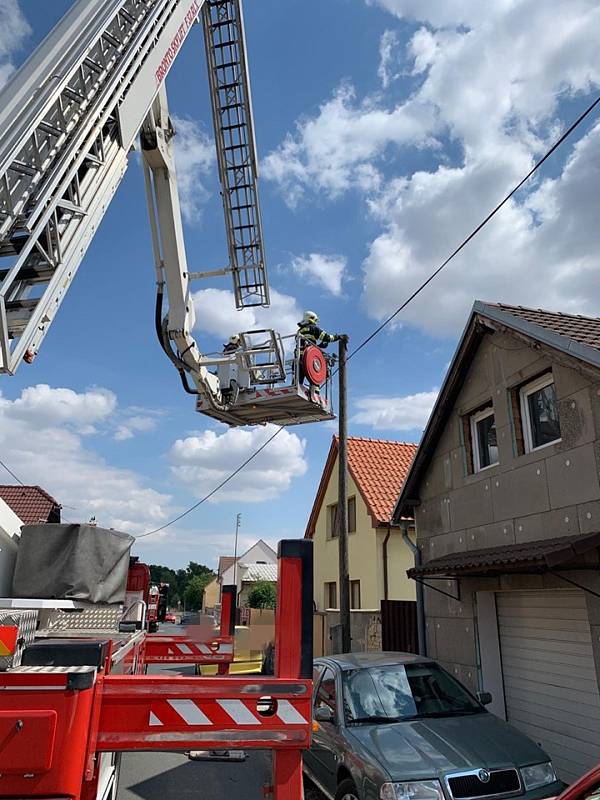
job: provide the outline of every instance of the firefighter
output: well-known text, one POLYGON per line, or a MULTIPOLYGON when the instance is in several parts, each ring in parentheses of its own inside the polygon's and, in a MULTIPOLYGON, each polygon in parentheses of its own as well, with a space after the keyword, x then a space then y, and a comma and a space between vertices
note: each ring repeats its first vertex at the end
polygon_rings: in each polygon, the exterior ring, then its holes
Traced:
POLYGON ((240 338, 239 334, 235 334, 230 336, 228 341, 223 347, 223 354, 229 354, 235 352, 239 349, 240 345, 240 338))
MULTIPOLYGON (((319 320, 317 314, 312 311, 305 311, 303 317, 302 321, 298 323, 299 375, 299 384, 302 386, 306 377, 302 356, 305 349, 310 345, 314 345, 324 349, 331 343, 344 338, 349 338, 344 334, 330 334, 320 328, 318 324, 319 320)), ((311 384, 311 392, 318 395, 320 391, 319 387, 311 384)))
MULTIPOLYGON (((249 389, 249 373, 238 364, 237 360, 232 359, 229 361, 218 366, 218 373, 223 399, 230 404, 235 404, 240 390, 249 389)), ((241 338, 239 334, 230 335, 228 342, 223 345, 223 355, 230 356, 237 352, 241 349, 241 338)))

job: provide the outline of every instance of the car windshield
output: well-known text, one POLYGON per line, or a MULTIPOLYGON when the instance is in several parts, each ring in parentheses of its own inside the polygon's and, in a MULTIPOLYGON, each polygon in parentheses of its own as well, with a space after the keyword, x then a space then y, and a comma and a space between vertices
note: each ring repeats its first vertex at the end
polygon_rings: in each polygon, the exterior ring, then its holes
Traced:
POLYGON ((435 663, 399 664, 365 668, 345 672, 343 680, 343 696, 347 722, 384 722, 431 717, 478 713, 483 712, 483 707, 448 673, 435 663))

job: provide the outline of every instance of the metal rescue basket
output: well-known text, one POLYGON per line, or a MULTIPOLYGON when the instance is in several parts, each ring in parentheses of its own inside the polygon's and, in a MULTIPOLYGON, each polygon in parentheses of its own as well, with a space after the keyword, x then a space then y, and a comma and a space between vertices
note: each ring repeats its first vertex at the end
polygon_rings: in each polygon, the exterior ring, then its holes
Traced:
POLYGON ((259 329, 239 334, 240 344, 239 350, 232 354, 222 354, 204 358, 204 363, 221 368, 225 364, 235 363, 238 367, 236 385, 226 412, 226 421, 221 412, 212 408, 210 401, 202 395, 198 395, 197 410, 231 425, 241 425, 273 423, 283 425, 289 425, 333 419, 331 365, 336 358, 316 349, 319 356, 318 369, 308 369, 302 364, 311 345, 307 342, 302 342, 298 336, 282 337, 272 329, 259 329), (303 385, 301 378, 303 371, 320 390, 316 393, 309 385, 303 385))

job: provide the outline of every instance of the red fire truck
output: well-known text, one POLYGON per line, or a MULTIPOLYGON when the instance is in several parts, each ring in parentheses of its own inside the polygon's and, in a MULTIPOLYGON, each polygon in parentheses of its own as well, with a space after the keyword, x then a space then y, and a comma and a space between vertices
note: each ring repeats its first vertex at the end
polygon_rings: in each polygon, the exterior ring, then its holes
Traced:
MULTIPOLYGON (((132 620, 131 597, 115 607, 71 600, 14 597, 0 599, 0 716, 0 798, 67 798, 71 800, 115 800, 121 752, 128 751, 234 751, 254 748, 273 750, 272 794, 276 800, 299 800, 302 796, 302 750, 309 745, 311 732, 312 648, 312 542, 292 539, 279 544, 275 677, 227 675, 232 660, 235 587, 223 587, 220 631, 199 638, 190 629, 187 634, 168 636, 147 633, 144 614, 132 620), (149 664, 219 664, 219 677, 147 674, 149 664)), ((127 585, 130 591, 146 566, 133 561, 127 585)), ((145 601, 135 600, 143 611, 145 601)))

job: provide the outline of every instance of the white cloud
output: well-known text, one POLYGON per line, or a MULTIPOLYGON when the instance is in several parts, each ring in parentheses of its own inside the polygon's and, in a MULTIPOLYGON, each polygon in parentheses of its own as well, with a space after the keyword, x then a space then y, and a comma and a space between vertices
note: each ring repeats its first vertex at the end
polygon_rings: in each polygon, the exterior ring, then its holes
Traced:
MULTIPOLYGON (((173 473, 200 498, 226 477, 246 458, 270 437, 276 429, 272 424, 262 427, 249 429, 231 428, 220 434, 210 430, 176 441, 170 452, 173 473)), ((275 498, 288 489, 293 478, 301 476, 308 470, 304 455, 306 442, 296 434, 284 430, 238 475, 213 498, 215 502, 235 500, 250 502, 261 502, 275 498)))
POLYGON ((136 433, 148 432, 155 429, 158 424, 158 420, 156 416, 132 415, 126 417, 125 421, 117 426, 114 436, 115 441, 122 441, 130 439, 134 437, 136 433))
MULTIPOLYGON (((292 204, 311 190, 330 198, 360 185, 360 174, 374 174, 376 180, 361 183, 368 208, 382 229, 372 242, 364 265, 364 303, 371 316, 381 320, 398 307, 521 178, 557 136, 564 122, 574 114, 563 101, 580 100, 600 85, 600 6, 593 0, 558 1, 512 0, 484 3, 473 0, 369 0, 409 24, 419 23, 405 49, 404 73, 419 81, 408 98, 388 110, 384 96, 360 100, 347 85, 322 105, 314 118, 300 120, 296 129, 267 159, 269 177, 279 182, 287 201, 292 204), (436 141, 429 165, 410 170, 413 159, 388 160, 391 146, 417 147, 436 141), (362 133, 361 147, 353 147, 356 130, 362 133), (394 125, 397 120, 411 120, 413 127, 394 125)), ((596 204, 594 198, 599 176, 600 130, 596 126, 575 145, 572 138, 554 159, 554 178, 533 180, 403 314, 402 319, 433 334, 457 334, 474 299, 506 301, 595 314, 600 312, 600 284, 592 278, 599 242, 598 226, 591 217, 596 204)))
POLYGON ((117 403, 116 395, 107 389, 95 388, 79 393, 67 388, 53 388, 46 384, 40 384, 23 389, 20 397, 11 403, 11 417, 32 425, 50 427, 66 424, 84 432, 96 423, 106 420, 115 410, 117 403))
POLYGON ((66 509, 64 516, 72 520, 85 521, 95 515, 98 524, 135 533, 160 525, 173 512, 168 495, 148 487, 141 476, 130 470, 120 469, 109 464, 84 442, 84 436, 95 431, 94 425, 101 424, 109 427, 117 405, 115 394, 105 389, 94 389, 81 393, 65 388, 54 388, 41 384, 23 390, 20 396, 12 401, 0 395, 0 450, 2 458, 24 482, 41 485, 61 503, 75 510, 66 509))
POLYGON ((288 135, 281 145, 265 158, 262 166, 263 176, 280 184, 289 205, 293 207, 308 189, 320 191, 333 199, 351 187, 367 192, 377 190, 382 177, 373 162, 382 156, 390 145, 432 145, 436 142, 430 132, 435 126, 432 109, 425 104, 415 105, 410 101, 391 110, 381 107, 369 98, 357 104, 355 91, 351 85, 344 84, 335 91, 331 99, 322 104, 317 117, 304 119, 297 123, 296 136, 288 135))
POLYGON ((211 172, 216 159, 214 143, 198 122, 192 119, 173 116, 173 124, 176 134, 173 140, 179 194, 182 213, 185 220, 191 223, 200 220, 202 207, 206 202, 210 195, 203 182, 211 172))
POLYGON ((367 396, 356 401, 354 405, 358 412, 351 417, 354 423, 367 425, 377 430, 391 430, 402 431, 423 430, 438 395, 438 389, 427 392, 422 392, 411 395, 401 396, 367 396))
POLYGON ((234 333, 256 329, 272 328, 282 335, 296 334, 297 322, 302 318, 302 312, 297 305, 295 298, 272 289, 270 293, 271 305, 267 308, 257 307, 237 310, 232 291, 212 288, 197 291, 193 296, 196 316, 196 328, 221 338, 225 341, 234 333))
POLYGON ((381 80, 382 86, 385 89, 400 76, 397 61, 397 56, 396 51, 399 44, 398 32, 391 30, 385 30, 380 39, 379 50, 380 60, 378 70, 378 76, 381 80))
POLYGON ((309 282, 319 284, 335 296, 340 296, 342 288, 342 279, 347 263, 346 257, 339 255, 328 255, 317 253, 310 253, 310 255, 294 257, 291 263, 292 268, 299 276, 308 278, 309 282))
POLYGON ((12 55, 20 48, 25 38, 31 33, 31 29, 20 8, 17 0, 0 0, 0 86, 1 88, 15 70, 11 60, 12 55))
MULTIPOLYGON (((476 20, 489 18, 491 9, 489 5, 476 0, 454 0, 450 3, 445 0, 366 0, 367 5, 377 5, 402 19, 407 18, 429 23, 436 27, 454 26, 471 24, 476 20)), ((494 5, 499 10, 504 11, 511 6, 518 4, 511 0, 495 0, 494 5)))

